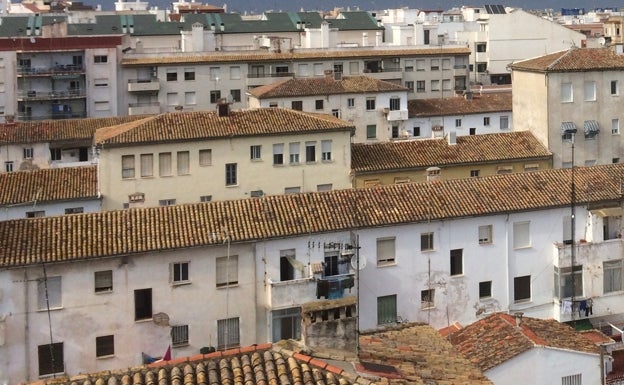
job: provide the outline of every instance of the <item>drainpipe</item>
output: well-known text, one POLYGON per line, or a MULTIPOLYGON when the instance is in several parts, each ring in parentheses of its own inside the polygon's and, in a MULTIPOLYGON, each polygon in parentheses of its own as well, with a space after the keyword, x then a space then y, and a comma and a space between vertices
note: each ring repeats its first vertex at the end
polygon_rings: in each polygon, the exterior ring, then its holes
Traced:
POLYGON ((25 357, 24 362, 25 377, 28 383, 31 381, 30 374, 30 364, 29 349, 30 345, 29 330, 29 297, 28 286, 29 282, 26 268, 24 268, 23 276, 24 290, 24 331, 25 335, 24 340, 24 353, 25 357))
POLYGON ((511 306, 512 300, 510 296, 510 278, 509 273, 510 275, 509 262, 509 250, 511 246, 510 242, 509 231, 509 214, 506 215, 505 238, 506 249, 505 252, 505 262, 506 290, 506 294, 508 303, 507 307, 509 312, 511 306))

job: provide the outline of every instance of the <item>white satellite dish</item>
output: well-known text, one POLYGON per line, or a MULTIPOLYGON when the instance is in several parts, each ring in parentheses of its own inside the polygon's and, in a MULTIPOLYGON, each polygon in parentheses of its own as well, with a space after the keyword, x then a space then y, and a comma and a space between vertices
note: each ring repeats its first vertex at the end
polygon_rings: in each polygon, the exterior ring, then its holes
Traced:
POLYGON ((600 46, 604 46, 606 44, 606 40, 605 37, 600 37, 598 40, 598 41, 600 45, 600 46))
POLYGON ((367 261, 365 257, 361 255, 360 256, 356 255, 354 255, 353 257, 352 255, 350 262, 351 266, 354 270, 358 270, 358 266, 360 271, 361 270, 365 268, 367 263, 367 261), (359 267, 358 264, 358 258, 359 260, 359 267))

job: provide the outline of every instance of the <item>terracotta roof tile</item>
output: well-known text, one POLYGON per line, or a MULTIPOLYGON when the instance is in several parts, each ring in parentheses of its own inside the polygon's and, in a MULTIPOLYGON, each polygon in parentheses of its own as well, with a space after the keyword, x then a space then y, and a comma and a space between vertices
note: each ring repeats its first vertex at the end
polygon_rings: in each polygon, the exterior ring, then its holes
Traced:
POLYGON ((351 166, 354 173, 422 168, 434 166, 440 167, 468 163, 480 163, 496 161, 544 158, 549 158, 553 155, 528 131, 462 136, 457 137, 457 143, 450 146, 445 138, 387 142, 370 144, 354 143, 351 152, 352 158, 351 166))
POLYGON ((75 199, 97 199, 97 173, 96 166, 85 166, 83 167, 56 168, 5 173, 0 173, 0 205, 11 205, 29 202, 45 202, 75 199))
POLYGON ((513 70, 519 70, 541 72, 568 72, 589 71, 612 70, 624 70, 624 56, 616 53, 612 50, 608 48, 571 48, 571 49, 522 61, 508 65, 513 70))
POLYGON ((439 48, 387 49, 357 49, 342 48, 338 50, 330 50, 324 49, 276 53, 258 52, 252 52, 248 51, 235 53, 190 54, 165 56, 165 55, 128 58, 122 59, 121 66, 139 66, 165 64, 177 64, 231 62, 285 61, 340 58, 342 59, 368 57, 405 57, 438 55, 442 54, 449 55, 470 54, 470 49, 466 47, 454 47, 452 48, 444 48, 441 52, 439 48))
MULTIPOLYGON (((0 222, 0 267, 21 266, 45 262, 57 262, 96 257, 138 253, 219 244, 224 240, 209 236, 223 231, 223 224, 227 224, 232 243, 345 230, 393 225, 416 222, 561 207, 570 205, 572 169, 555 169, 534 172, 440 181, 433 183, 415 183, 381 186, 364 189, 353 189, 264 197, 260 198, 134 209, 24 220, 12 220, 0 222)), ((575 168, 576 201, 579 205, 595 202, 617 201, 621 199, 619 181, 624 171, 624 163, 599 166, 575 168)))
POLYGON ((65 119, 42 121, 20 122, 0 124, 0 144, 47 142, 71 140, 84 140, 91 141, 96 130, 101 127, 114 126, 144 118, 144 116, 125 116, 123 117, 93 118, 79 119, 65 119))
POLYGON ((527 317, 523 317, 520 327, 518 327, 514 316, 503 313, 496 313, 471 324, 458 331, 451 334, 450 341, 465 357, 485 371, 511 359, 521 353, 538 346, 544 346, 595 354, 599 354, 599 349, 596 345, 569 326, 552 319, 547 320, 527 317))
POLYGON ((346 94, 353 93, 385 92, 400 91, 407 91, 408 89, 402 86, 386 81, 376 79, 366 76, 345 76, 340 80, 335 80, 331 76, 316 78, 299 78, 287 80, 254 88, 249 91, 250 94, 261 99, 267 98, 324 95, 346 94))
MULTIPOLYGON (((391 329, 369 333, 363 333, 360 337, 360 361, 393 366, 398 370, 402 378, 395 383, 428 384, 465 384, 480 385, 491 384, 478 367, 467 360, 445 339, 434 329, 428 325, 420 324, 408 324, 391 329)), ((390 380, 391 384, 396 380, 390 380)))
POLYGON ((408 101, 408 113, 410 118, 420 117, 439 116, 458 115, 501 112, 512 112, 512 96, 511 92, 492 92, 479 95, 473 94, 472 100, 461 96, 457 96, 449 98, 414 99, 408 101))
POLYGON ((261 108, 248 110, 231 111, 228 116, 219 116, 217 111, 206 111, 176 112, 157 115, 115 126, 98 129, 95 134, 95 143, 108 145, 138 143, 149 143, 167 141, 190 140, 239 136, 268 135, 291 133, 331 131, 353 129, 348 123, 330 115, 304 112, 282 108, 261 108))

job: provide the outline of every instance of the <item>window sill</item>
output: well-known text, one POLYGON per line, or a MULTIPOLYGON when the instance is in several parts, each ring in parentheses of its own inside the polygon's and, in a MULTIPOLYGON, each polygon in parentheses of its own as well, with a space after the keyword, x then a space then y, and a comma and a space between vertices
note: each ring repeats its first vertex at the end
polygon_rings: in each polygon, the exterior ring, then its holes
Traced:
POLYGON ((450 275, 450 278, 453 279, 460 279, 465 277, 465 276, 463 273, 461 274, 450 275))
POLYGON ((397 264, 395 260, 390 260, 392 261, 377 261, 377 267, 379 268, 388 267, 397 266, 397 264))
POLYGON ((153 318, 151 317, 149 318, 135 319, 135 323, 143 323, 152 322, 153 320, 153 318))
POLYGON ((49 379, 58 377, 62 377, 66 376, 65 370, 64 372, 52 373, 41 375, 37 378, 42 379, 49 379))
POLYGON ((172 287, 176 287, 190 285, 192 283, 189 279, 189 281, 180 281, 172 282, 171 285, 172 287))
POLYGON ((96 360, 104 360, 108 359, 115 358, 115 355, 113 354, 109 355, 100 356, 96 357, 96 360))
POLYGON ((322 163, 326 164, 330 164, 335 162, 332 160, 322 160, 322 163))
MULTIPOLYGON (((50 307, 49 311, 58 311, 63 309, 63 307, 61 306, 59 307, 50 307)), ((39 309, 36 311, 41 312, 46 312, 49 310, 44 308, 45 309, 39 309)))
POLYGON ((249 160, 253 163, 258 163, 262 162, 262 159, 251 159, 249 160))
POLYGON ((421 253, 427 253, 434 252, 437 250, 433 249, 421 249, 421 251, 420 249, 421 253))
POLYGON ((514 247, 514 251, 515 250, 530 249, 531 247, 531 245, 525 245, 527 246, 522 246, 514 247))
POLYGON ((224 187, 229 188, 236 188, 240 186, 237 184, 233 184, 231 185, 227 185, 224 187))
POLYGON ((177 174, 177 176, 187 176, 192 175, 190 173, 187 173, 183 174, 177 174))
POLYGON ((491 245, 494 243, 490 241, 491 242, 479 242, 480 247, 481 246, 486 246, 491 245))
POLYGON ((228 285, 224 285, 218 286, 215 288, 219 290, 223 289, 234 288, 239 286, 238 281, 237 283, 233 283, 228 285))
POLYGON ((142 174, 141 179, 155 179, 155 176, 153 175, 149 175, 143 176, 142 174))
POLYGON ((94 291, 95 295, 102 295, 109 294, 113 293, 113 289, 107 289, 109 290, 94 291))
POLYGON ((290 165, 288 166, 299 166, 302 164, 299 162, 293 162, 288 164, 290 165))

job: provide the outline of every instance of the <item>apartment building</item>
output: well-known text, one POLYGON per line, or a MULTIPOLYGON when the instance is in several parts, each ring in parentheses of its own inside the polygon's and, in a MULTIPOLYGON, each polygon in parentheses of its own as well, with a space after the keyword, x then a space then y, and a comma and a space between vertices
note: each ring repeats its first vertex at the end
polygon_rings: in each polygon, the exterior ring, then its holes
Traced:
POLYGON ((400 133, 405 131, 404 122, 408 119, 407 108, 408 89, 399 85, 365 76, 344 76, 340 73, 333 73, 324 77, 312 78, 296 78, 254 88, 248 91, 250 107, 285 107, 311 112, 330 114, 347 121, 355 126, 355 134, 353 139, 355 143, 384 141, 394 138, 398 138, 400 133))
POLYGON ((97 149, 104 210, 146 206, 159 206, 217 200, 251 198, 265 195, 288 194, 350 188, 350 140, 354 129, 352 125, 330 115, 319 115, 281 108, 271 108, 231 111, 227 103, 221 103, 218 111, 184 111, 153 116, 125 124, 98 129, 95 134, 94 143, 97 149))
POLYGON ((219 350, 286 338, 300 338, 296 326, 313 311, 318 322, 324 319, 322 311, 342 303, 339 314, 358 314, 360 330, 378 329, 404 321, 424 322, 439 328, 456 321, 465 325, 493 312, 523 312, 526 317, 551 318, 564 322, 580 320, 579 313, 566 310, 593 299, 592 313, 581 317, 592 323, 610 322, 620 326, 622 313, 622 281, 621 198, 619 181, 624 165, 618 164, 575 169, 575 178, 578 186, 591 184, 591 190, 579 189, 575 199, 575 233, 571 233, 571 169, 561 169, 484 177, 266 197, 19 220, 0 222, 1 290, 9 300, 0 304, 3 344, 0 348, 0 364, 10 382, 29 381, 61 371, 70 375, 142 364, 142 352, 155 357, 170 343, 176 356, 193 355, 203 346, 216 346, 219 350), (64 367, 50 367, 45 359, 50 348, 62 351, 64 367), (111 337, 116 341, 114 355, 109 355, 111 337), (192 306, 179 306, 192 298, 192 306))
POLYGON ((553 167, 571 167, 572 161, 576 166, 617 163, 624 157, 624 148, 621 136, 620 125, 624 118, 621 107, 621 89, 624 79, 622 72, 624 65, 624 57, 607 48, 575 48, 559 52, 515 63, 510 66, 514 78, 513 93, 514 130, 530 130, 553 154, 553 167))
POLYGON ((434 180, 479 177, 517 172, 530 172, 552 168, 552 155, 530 132, 514 132, 455 137, 452 133, 443 138, 420 140, 401 140, 392 142, 372 144, 352 144, 352 161, 353 187, 357 188, 400 183, 419 182, 434 180))

